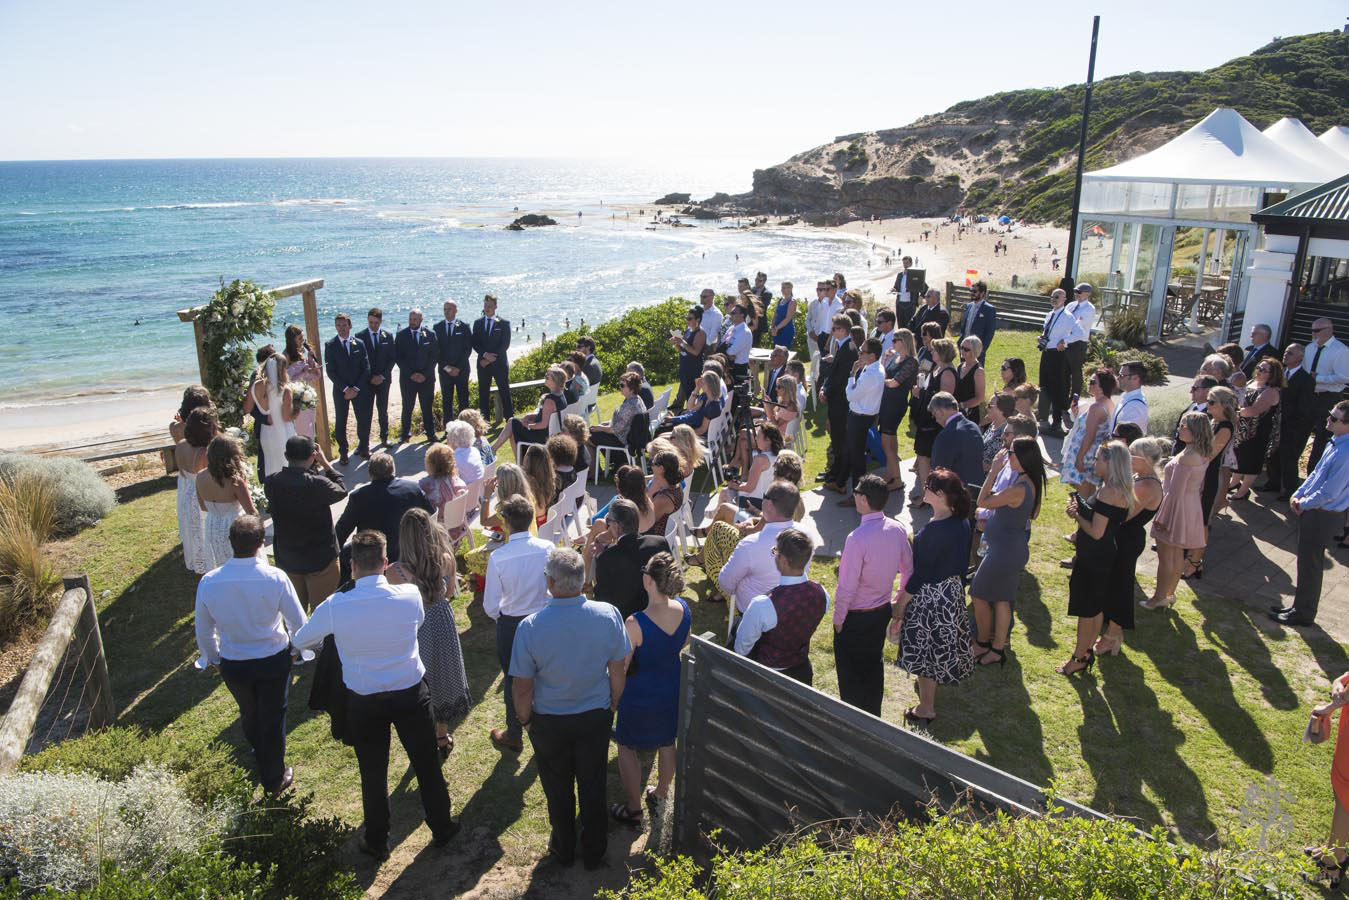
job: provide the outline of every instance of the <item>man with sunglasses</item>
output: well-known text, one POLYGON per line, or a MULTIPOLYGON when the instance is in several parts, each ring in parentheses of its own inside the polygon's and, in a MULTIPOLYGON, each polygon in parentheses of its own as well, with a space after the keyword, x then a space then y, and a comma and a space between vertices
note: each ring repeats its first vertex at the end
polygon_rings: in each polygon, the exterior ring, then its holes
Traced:
POLYGON ((1292 606, 1270 608, 1270 619, 1285 625, 1310 625, 1314 623, 1321 595, 1326 547, 1334 535, 1343 529, 1349 504, 1349 400, 1336 402, 1328 413, 1324 427, 1330 435, 1323 454, 1303 484, 1294 493, 1289 505, 1298 521, 1297 560, 1297 584, 1292 606))
POLYGON ((1324 423, 1331 409, 1341 398, 1349 381, 1349 347, 1335 338, 1333 325, 1329 319, 1319 318, 1312 323, 1313 344, 1309 345, 1306 352, 1310 359, 1307 367, 1315 379, 1314 416, 1315 428, 1311 453, 1308 464, 1309 469, 1317 464, 1331 436, 1324 423))

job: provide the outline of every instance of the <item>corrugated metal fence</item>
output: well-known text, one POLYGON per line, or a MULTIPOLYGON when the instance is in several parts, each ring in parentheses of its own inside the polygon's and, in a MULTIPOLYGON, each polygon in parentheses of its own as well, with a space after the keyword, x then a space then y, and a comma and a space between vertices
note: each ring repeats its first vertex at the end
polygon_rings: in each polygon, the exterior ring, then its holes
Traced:
MULTIPOLYGON (((1045 801, 1038 787, 798 683, 697 636, 684 657, 681 684, 678 775, 676 782, 674 837, 678 851, 701 857, 708 849, 704 836, 719 829, 719 845, 746 849, 760 847, 807 825, 862 816, 919 815, 933 799, 948 804, 967 792, 986 808, 1038 815, 1045 801)), ((1069 814, 1096 817, 1098 812, 1065 802, 1069 814)))

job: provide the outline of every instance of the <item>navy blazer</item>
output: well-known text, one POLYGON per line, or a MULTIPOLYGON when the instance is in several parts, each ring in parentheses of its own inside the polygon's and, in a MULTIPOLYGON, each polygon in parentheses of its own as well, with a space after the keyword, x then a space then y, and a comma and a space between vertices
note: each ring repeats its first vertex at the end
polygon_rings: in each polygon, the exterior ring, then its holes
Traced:
POLYGON ((593 599, 613 605, 624 619, 647 607, 648 596, 643 586, 642 571, 647 562, 657 553, 671 551, 664 536, 647 534, 643 535, 625 535, 606 550, 595 557, 594 566, 595 577, 593 599))
POLYGON ((347 504, 336 524, 336 536, 339 544, 344 544, 356 530, 371 529, 382 532, 386 538, 388 559, 392 562, 399 559, 399 529, 403 515, 408 509, 419 508, 434 514, 435 508, 422 492, 416 482, 396 477, 388 481, 374 481, 357 488, 349 495, 347 504))
POLYGON ((369 385, 369 378, 371 373, 369 360, 365 345, 352 334, 348 341, 348 349, 343 348, 341 338, 336 336, 326 343, 324 352, 326 373, 333 386, 334 395, 341 394, 350 386, 365 391, 369 385))
POLYGON ((858 360, 858 351, 853 345, 853 341, 849 339, 835 351, 833 362, 829 364, 828 373, 823 375, 825 395, 830 405, 841 404, 843 409, 847 409, 846 388, 853 364, 858 360))
POLYGON ((976 487, 982 484, 985 474, 982 463, 983 455, 983 436, 978 426, 968 418, 958 413, 939 432, 934 440, 931 458, 931 469, 946 468, 956 472, 967 486, 976 487))
POLYGON ((919 347, 921 347, 921 326, 927 322, 936 322, 940 327, 942 336, 946 335, 951 315, 940 304, 934 307, 929 307, 925 302, 918 306, 913 318, 910 323, 909 328, 912 332, 919 347))
POLYGON ((509 320, 496 317, 490 335, 486 331, 486 319, 481 317, 474 322, 472 329, 473 349, 479 354, 478 367, 483 367, 481 356, 485 353, 497 353, 497 363, 507 365, 507 351, 510 345, 511 328, 509 320))
POLYGON ((970 321, 970 313, 973 303, 966 304, 962 324, 961 337, 976 336, 980 338, 982 345, 982 350, 979 358, 981 363, 994 338, 997 325, 996 308, 985 299, 974 321, 970 321))
POLYGON ((434 326, 438 352, 438 361, 441 366, 449 366, 459 369, 461 377, 467 374, 473 343, 472 329, 465 321, 456 318, 453 325, 443 319, 434 326))
POLYGON ((373 342, 374 353, 368 352, 370 375, 383 375, 386 385, 391 376, 395 361, 395 351, 393 335, 386 330, 380 328, 372 340, 370 328, 365 328, 355 336, 370 350, 373 342))
POLYGON ((1281 354, 1271 345, 1266 343, 1259 346, 1251 345, 1245 349, 1246 354, 1241 365, 1240 369, 1248 380, 1254 378, 1255 369, 1261 359, 1267 358, 1279 360, 1281 354))
POLYGON ((1316 425, 1315 392, 1315 377, 1304 367, 1300 367, 1280 392, 1281 422, 1281 432, 1290 435, 1308 435, 1316 425))
POLYGON ((423 326, 416 330, 416 338, 411 327, 406 327, 399 331, 395 339, 395 358, 400 370, 400 378, 419 372, 430 378, 434 376, 439 355, 435 334, 429 329, 423 326))

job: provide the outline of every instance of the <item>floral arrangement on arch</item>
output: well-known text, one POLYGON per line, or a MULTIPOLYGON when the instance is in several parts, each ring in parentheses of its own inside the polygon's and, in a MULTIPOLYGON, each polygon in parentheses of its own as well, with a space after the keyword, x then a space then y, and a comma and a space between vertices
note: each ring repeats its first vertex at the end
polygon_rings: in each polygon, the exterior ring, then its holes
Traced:
POLYGON ((253 343, 256 336, 270 334, 275 304, 270 292, 248 280, 235 280, 227 285, 222 278, 221 286, 199 315, 203 336, 203 356, 206 361, 205 384, 215 402, 221 425, 236 426, 242 423, 242 406, 250 377, 255 367, 253 343))

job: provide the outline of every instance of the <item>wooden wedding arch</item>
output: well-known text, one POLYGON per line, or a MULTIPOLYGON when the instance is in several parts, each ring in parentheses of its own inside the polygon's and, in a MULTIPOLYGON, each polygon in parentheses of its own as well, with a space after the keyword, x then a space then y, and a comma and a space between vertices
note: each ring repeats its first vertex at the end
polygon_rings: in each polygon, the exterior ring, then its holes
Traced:
MULTIPOLYGON (((326 385, 323 372, 322 343, 319 336, 316 296, 317 291, 324 287, 324 279, 313 279, 282 286, 268 292, 271 298, 276 301, 296 296, 302 297, 306 337, 318 360, 320 372, 317 393, 315 432, 316 440, 320 442, 326 456, 331 459, 331 431, 328 418, 326 385)), ((193 323, 195 340, 200 375, 204 383, 206 376, 206 362, 204 346, 204 327, 199 317, 206 308, 205 305, 177 311, 180 321, 193 323)))

